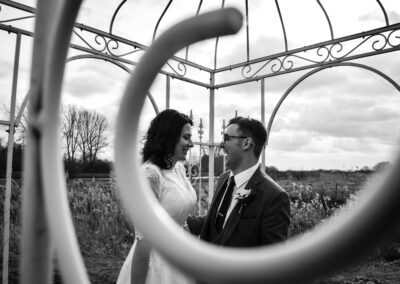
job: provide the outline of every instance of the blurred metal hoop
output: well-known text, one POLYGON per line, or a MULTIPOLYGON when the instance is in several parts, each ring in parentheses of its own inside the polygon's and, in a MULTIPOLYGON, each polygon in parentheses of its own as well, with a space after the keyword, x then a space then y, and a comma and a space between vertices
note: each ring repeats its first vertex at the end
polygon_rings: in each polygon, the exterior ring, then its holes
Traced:
MULTIPOLYGON (((163 255, 173 263, 200 279, 222 283, 254 283, 258 282, 277 283, 297 283, 315 278, 342 267, 353 261, 378 242, 399 220, 399 209, 397 204, 400 196, 399 158, 391 171, 376 187, 375 191, 367 190, 361 199, 359 206, 346 216, 329 222, 306 240, 295 240, 283 244, 254 249, 225 249, 201 242, 187 234, 181 234, 176 225, 156 201, 139 171, 139 161, 136 151, 137 132, 140 113, 146 94, 158 71, 170 56, 188 44, 209 38, 237 32, 242 24, 242 17, 236 9, 226 9, 221 11, 207 13, 178 24, 159 37, 143 57, 127 87, 120 107, 116 136, 116 170, 124 206, 137 227, 143 232, 163 255)), ((39 0, 38 5, 37 28, 35 37, 34 62, 32 69, 32 94, 29 118, 30 124, 24 170, 24 197, 22 249, 22 283, 50 283, 52 248, 52 239, 65 283, 89 283, 78 247, 68 205, 59 144, 58 125, 61 88, 67 50, 73 24, 81 1, 52 0, 39 0)))
POLYGON ((157 39, 147 51, 136 68, 123 97, 117 123, 115 150, 117 180, 120 188, 123 204, 130 217, 139 230, 143 232, 159 251, 171 262, 199 279, 219 283, 298 283, 311 280, 344 267, 358 259, 377 243, 398 222, 399 212, 397 201, 400 197, 400 192, 397 188, 400 183, 400 177, 396 173, 399 168, 399 161, 396 162, 392 172, 374 188, 364 191, 358 206, 348 215, 332 219, 323 226, 315 230, 308 239, 294 240, 272 246, 253 249, 228 249, 201 242, 187 234, 180 234, 177 226, 157 202, 139 171, 139 160, 136 150, 138 123, 144 98, 158 71, 170 56, 185 46, 199 40, 228 33, 229 26, 239 27, 242 18, 236 10, 226 9, 225 11, 206 14, 188 20, 173 27, 157 39))
POLYGON ((23 209, 23 220, 21 249, 22 253, 21 268, 21 283, 51 283, 53 271, 53 260, 55 252, 65 283, 89 283, 89 279, 85 270, 84 263, 79 248, 70 212, 63 169, 59 131, 59 119, 62 81, 64 73, 66 57, 74 22, 82 1, 50 0, 40 0, 37 4, 37 16, 35 26, 35 36, 31 77, 31 97, 29 109, 27 140, 24 162, 23 209))

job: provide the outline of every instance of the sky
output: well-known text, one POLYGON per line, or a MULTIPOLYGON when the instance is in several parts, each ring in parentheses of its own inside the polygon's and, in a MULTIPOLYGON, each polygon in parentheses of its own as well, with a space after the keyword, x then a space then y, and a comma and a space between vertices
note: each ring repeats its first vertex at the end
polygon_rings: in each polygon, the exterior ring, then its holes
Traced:
MULTIPOLYGON (((324 169, 355 170, 366 166, 370 168, 382 161, 392 161, 398 153, 400 114, 400 93, 385 79, 365 69, 350 67, 339 67, 324 70, 308 78, 298 85, 285 100, 274 119, 265 153, 267 166, 274 166, 281 170, 301 170, 324 169)), ((63 105, 73 105, 102 113, 114 128, 120 101, 130 75, 119 67, 104 61, 89 59, 67 62, 62 95, 63 105)), ((279 2, 290 50, 330 39, 329 27, 315 0, 294 1, 282 0, 279 2)), ((320 0, 329 15, 336 38, 385 26, 385 20, 376 0, 320 0)), ((250 59, 284 51, 284 41, 275 1, 249 0, 250 59)), ((121 9, 114 21, 113 34, 123 37, 148 46, 152 43, 153 32, 159 16, 167 4, 168 0, 128 0, 121 9)), ((260 92, 260 82, 253 82, 215 90, 215 143, 220 141, 223 121, 231 118, 236 114, 261 119, 260 92)), ((200 141, 198 131, 201 118, 204 128, 202 142, 207 142, 209 135, 209 90, 176 79, 171 81, 171 96, 170 107, 187 114, 192 111, 195 125, 193 129, 193 141, 200 141)), ((7 120, 7 112, 10 102, 15 46, 15 35, 0 30, 0 119, 7 120)), ((121 0, 88 0, 83 2, 77 22, 108 32, 113 14, 121 0)), ((265 115, 267 123, 275 106, 287 89, 308 71, 302 71, 265 79, 265 115)), ((217 68, 245 61, 246 55, 245 28, 236 35, 221 38, 219 44, 217 68)), ((352 61, 370 66, 382 72, 400 84, 400 51, 352 61)), ((187 0, 175 0, 160 23, 156 37, 179 21, 195 14, 199 1, 187 0)), ((32 45, 32 38, 22 37, 16 100, 20 103, 28 92, 32 45)), ((215 40, 209 40, 189 47, 189 60, 207 67, 213 68, 213 53, 215 40)), ((164 75, 159 75, 150 90, 160 110, 165 109, 166 80, 164 75)), ((387 11, 389 24, 400 23, 400 8, 397 0, 381 0, 387 11)), ((139 126, 144 131, 156 113, 147 99, 139 126)), ((0 4, 0 22, 16 17, 27 15, 0 4)), ((218 83, 241 78, 240 69, 215 76, 218 83)), ((204 0, 201 13, 222 7, 220 1, 204 0)), ((203 82, 209 81, 207 72, 188 69, 187 74, 203 82)), ((7 22, 7 24, 32 30, 34 19, 7 22)), ((110 131, 110 145, 101 156, 113 161, 113 131, 110 131)), ((244 13, 244 1, 227 0, 224 5, 236 7, 244 13)), ((0 136, 3 142, 7 140, 5 126, 0 126, 0 136)), ((200 148, 195 146, 191 154, 191 159, 197 159, 200 148)), ((128 58, 138 61, 144 52, 137 52, 128 58)), ((20 3, 34 7, 37 1, 25 0, 20 3)), ((84 44, 78 37, 74 35, 72 42, 84 44)), ((67 57, 81 53, 71 49, 67 57)), ((185 54, 183 49, 175 55, 183 58, 185 54)), ((92 39, 91 44, 96 46, 92 39)))

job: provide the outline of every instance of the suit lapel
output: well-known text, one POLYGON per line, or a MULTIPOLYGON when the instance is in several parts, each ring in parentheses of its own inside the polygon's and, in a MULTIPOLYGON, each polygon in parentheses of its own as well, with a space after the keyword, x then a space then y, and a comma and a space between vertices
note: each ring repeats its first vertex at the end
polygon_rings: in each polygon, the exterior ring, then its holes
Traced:
POLYGON ((229 174, 225 174, 224 176, 221 176, 221 182, 218 183, 212 202, 210 206, 209 212, 206 217, 206 220, 204 224, 202 232, 200 233, 201 239, 208 239, 207 236, 209 235, 210 231, 210 226, 214 226, 215 222, 216 214, 218 208, 219 202, 218 202, 221 198, 222 193, 223 194, 224 190, 223 190, 226 186, 228 178, 229 178, 229 174))
POLYGON ((228 240, 237 226, 239 222, 241 213, 240 211, 239 213, 241 204, 238 202, 233 209, 226 222, 225 226, 223 230, 222 243, 223 244, 228 240))
MULTIPOLYGON (((243 208, 241 208, 243 205, 243 201, 238 201, 232 211, 227 221, 223 230, 222 244, 224 244, 228 241, 238 224, 240 220, 243 208)), ((260 166, 255 172, 251 178, 249 180, 245 187, 247 189, 251 189, 252 191, 246 199, 246 203, 250 202, 256 197, 257 191, 258 191, 256 187, 260 181, 261 177, 261 171, 260 166)))
POLYGON ((221 183, 219 183, 217 189, 216 187, 215 195, 214 195, 212 203, 210 207, 217 206, 219 205, 215 203, 219 203, 216 201, 222 199, 220 198, 223 193, 225 188, 226 188, 227 182, 230 175, 228 174, 226 174, 221 181, 221 183))

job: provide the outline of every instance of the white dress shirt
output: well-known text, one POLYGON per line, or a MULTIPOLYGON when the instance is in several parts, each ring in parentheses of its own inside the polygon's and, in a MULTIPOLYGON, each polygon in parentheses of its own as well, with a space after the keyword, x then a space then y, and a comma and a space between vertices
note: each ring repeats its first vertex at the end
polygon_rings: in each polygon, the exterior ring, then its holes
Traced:
MULTIPOLYGON (((224 226, 231 213, 237 202, 236 198, 235 197, 238 190, 244 188, 259 166, 259 163, 256 163, 255 165, 235 175, 231 172, 228 181, 231 176, 234 176, 235 184, 235 188, 234 186, 233 193, 231 203, 229 208, 228 209, 225 220, 224 221, 224 226)), ((224 197, 222 197, 221 201, 222 203, 222 201, 224 197)), ((227 191, 225 191, 224 196, 226 192, 227 191)), ((220 203, 219 208, 221 205, 220 203)))

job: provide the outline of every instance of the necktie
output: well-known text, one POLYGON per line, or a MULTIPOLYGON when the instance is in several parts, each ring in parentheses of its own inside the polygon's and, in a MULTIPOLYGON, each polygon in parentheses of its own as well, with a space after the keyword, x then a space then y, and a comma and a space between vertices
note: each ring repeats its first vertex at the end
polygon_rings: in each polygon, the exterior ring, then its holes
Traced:
POLYGON ((234 176, 231 176, 228 183, 226 191, 216 216, 216 227, 218 232, 221 232, 223 227, 224 221, 226 217, 227 212, 231 202, 233 191, 235 184, 234 176))

